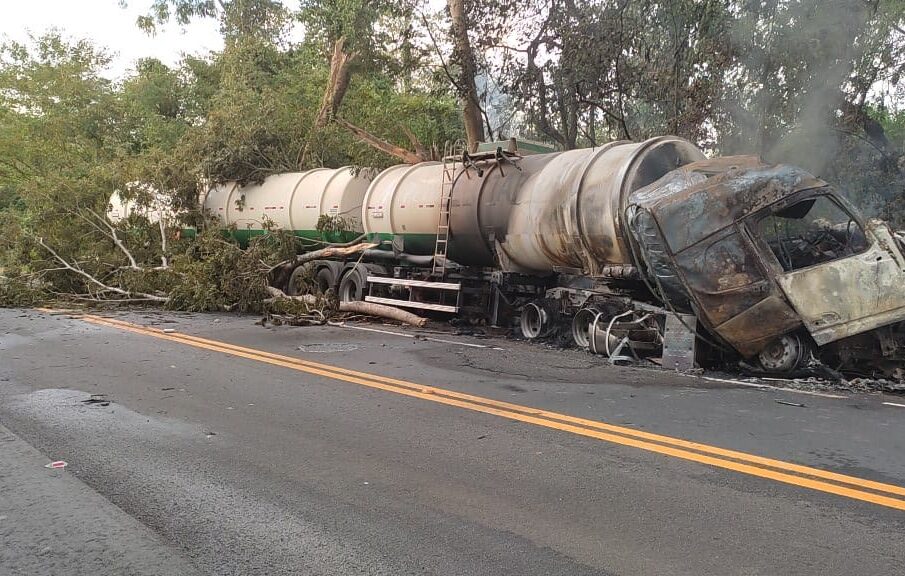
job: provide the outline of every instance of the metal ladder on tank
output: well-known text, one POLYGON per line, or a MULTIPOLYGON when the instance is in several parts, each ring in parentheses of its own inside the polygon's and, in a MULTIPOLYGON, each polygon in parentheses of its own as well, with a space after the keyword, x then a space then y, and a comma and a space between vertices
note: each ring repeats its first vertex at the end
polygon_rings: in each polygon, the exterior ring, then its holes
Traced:
POLYGON ((450 204, 460 157, 455 153, 460 146, 447 144, 443 160, 443 166, 439 197, 439 209, 437 230, 431 276, 440 281, 445 280, 447 258, 449 242, 450 216, 450 204))

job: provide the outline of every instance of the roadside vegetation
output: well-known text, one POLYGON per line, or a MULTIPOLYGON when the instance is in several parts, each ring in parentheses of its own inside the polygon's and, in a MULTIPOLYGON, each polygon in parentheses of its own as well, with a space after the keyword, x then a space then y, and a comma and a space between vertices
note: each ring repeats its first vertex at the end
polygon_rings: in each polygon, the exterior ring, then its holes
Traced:
POLYGON ((844 189, 866 213, 905 225, 905 2, 873 0, 674 1, 622 0, 450 0, 438 12, 421 0, 303 0, 299 3, 270 0, 156 0, 149 14, 136 23, 138 34, 200 18, 217 18, 225 43, 221 52, 188 56, 175 68, 153 59, 139 60, 127 76, 112 80, 103 75, 110 58, 104 47, 57 32, 0 47, 0 306, 27 306, 58 299, 69 302, 149 302, 177 309, 266 311, 273 307, 266 274, 296 251, 296 238, 274 231, 242 249, 205 220, 196 207, 199 190, 215 182, 255 182, 275 173, 344 165, 377 167, 439 157, 447 142, 494 140, 512 136, 545 142, 564 150, 611 141, 677 133, 715 154, 749 154, 800 165, 844 189), (116 226, 106 220, 107 202, 114 189, 150 208, 159 199, 151 190, 161 191, 185 220, 159 225, 136 213, 116 226), (304 24, 304 38, 290 42, 286 31, 296 22, 304 24), (188 225, 200 230, 190 238, 180 232, 188 225))

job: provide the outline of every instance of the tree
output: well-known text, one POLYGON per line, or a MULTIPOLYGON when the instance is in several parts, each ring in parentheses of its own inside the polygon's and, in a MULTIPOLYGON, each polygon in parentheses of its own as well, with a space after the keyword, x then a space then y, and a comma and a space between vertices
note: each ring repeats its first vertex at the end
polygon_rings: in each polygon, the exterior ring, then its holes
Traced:
POLYGON ((10 43, 3 46, 0 78, 0 143, 0 188, 14 199, 13 208, 2 215, 10 233, 4 236, 2 267, 35 286, 43 286, 57 293, 98 296, 116 294, 121 297, 149 299, 161 298, 153 289, 124 289, 120 282, 146 265, 157 266, 159 253, 146 227, 138 227, 132 232, 144 241, 136 244, 104 218, 110 193, 123 178, 123 161, 136 141, 128 129, 127 114, 111 83, 99 75, 109 61, 107 54, 85 41, 71 43, 52 33, 26 44, 10 43))
POLYGON ((448 6, 451 22, 451 35, 454 47, 452 60, 458 64, 459 73, 456 85, 460 97, 463 101, 463 114, 468 150, 474 152, 478 143, 484 141, 483 117, 476 83, 477 69, 476 60, 468 32, 470 28, 466 11, 465 0, 448 0, 448 6))

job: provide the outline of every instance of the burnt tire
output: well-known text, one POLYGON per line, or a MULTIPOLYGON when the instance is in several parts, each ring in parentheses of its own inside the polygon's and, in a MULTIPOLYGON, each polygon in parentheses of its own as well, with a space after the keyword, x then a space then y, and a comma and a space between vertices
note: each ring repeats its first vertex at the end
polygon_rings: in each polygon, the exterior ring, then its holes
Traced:
POLYGON ((365 297, 367 270, 359 266, 348 271, 343 277, 339 285, 339 290, 338 297, 340 302, 363 301, 365 297))
POLYGON ((758 356, 758 360, 762 368, 769 373, 780 374, 786 374, 793 373, 804 368, 810 358, 813 348, 808 340, 797 334, 787 334, 771 342, 758 356))

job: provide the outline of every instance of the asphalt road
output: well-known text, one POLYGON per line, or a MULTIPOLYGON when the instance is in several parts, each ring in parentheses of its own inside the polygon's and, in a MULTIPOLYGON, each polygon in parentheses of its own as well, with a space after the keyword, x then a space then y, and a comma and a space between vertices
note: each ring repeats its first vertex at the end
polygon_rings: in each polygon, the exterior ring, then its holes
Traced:
POLYGON ((878 395, 816 395, 747 387, 648 370, 613 367, 587 354, 504 340, 386 328, 403 336, 367 330, 384 326, 263 328, 248 316, 130 313, 116 318, 167 330, 153 334, 36 311, 0 310, 0 574, 430 574, 797 575, 902 575, 905 541, 905 481, 905 411, 903 398, 878 395), (63 471, 43 468, 51 460, 66 460, 63 471), (293 359, 311 360, 329 367, 292 363, 293 359), (781 460, 767 466, 755 457, 781 460))

